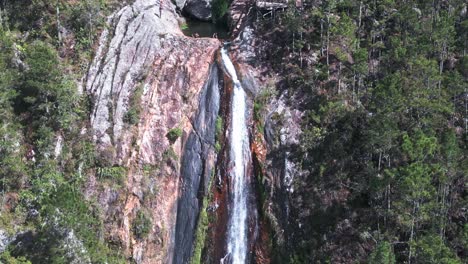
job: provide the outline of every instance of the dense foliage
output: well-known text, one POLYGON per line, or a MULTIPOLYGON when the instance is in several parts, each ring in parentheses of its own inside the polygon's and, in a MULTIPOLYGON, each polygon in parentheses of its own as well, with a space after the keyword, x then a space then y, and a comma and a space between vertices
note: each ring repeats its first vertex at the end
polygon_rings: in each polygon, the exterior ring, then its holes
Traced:
MULTIPOLYGON (((31 0, 27 1, 0 1, 0 198, 2 202, 0 210, 0 229, 15 239, 0 256, 0 263, 67 263, 75 261, 98 263, 120 263, 123 259, 103 238, 104 228, 97 202, 85 199, 83 192, 86 173, 97 166, 93 146, 87 134, 80 132, 88 118, 88 101, 77 93, 76 81, 83 72, 80 63, 87 64, 91 54, 89 50, 96 36, 98 28, 102 26, 103 10, 110 1, 52 1, 31 0)), ((101 180, 121 181, 123 171, 120 167, 97 168, 101 180)))
POLYGON ((277 261, 282 264, 286 258, 292 263, 354 263, 364 261, 372 263, 464 263, 467 259, 466 185, 467 165, 467 98, 468 94, 467 41, 467 5, 462 1, 375 1, 334 0, 319 2, 305 1, 305 8, 297 8, 291 4, 286 12, 278 12, 271 18, 262 19, 259 28, 266 46, 263 59, 269 63, 285 78, 278 88, 290 96, 289 104, 304 111, 301 144, 292 148, 296 162, 303 172, 294 179, 295 191, 290 195, 292 210, 286 232, 288 239, 286 244, 277 243, 277 261))
POLYGON ((213 0, 212 3, 212 19, 214 23, 219 22, 224 18, 228 10, 229 5, 229 1, 227 0, 213 0))

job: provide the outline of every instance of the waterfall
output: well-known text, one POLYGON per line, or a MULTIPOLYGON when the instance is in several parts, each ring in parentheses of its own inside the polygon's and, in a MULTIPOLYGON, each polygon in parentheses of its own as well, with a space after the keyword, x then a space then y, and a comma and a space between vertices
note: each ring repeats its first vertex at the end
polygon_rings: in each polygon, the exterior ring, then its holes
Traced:
POLYGON ((222 63, 225 69, 232 79, 234 86, 231 107, 231 118, 229 143, 230 147, 229 159, 230 158, 229 174, 231 185, 231 207, 227 239, 227 255, 233 264, 242 264, 246 263, 248 245, 247 232, 247 209, 248 185, 246 180, 247 168, 247 163, 249 162, 250 156, 246 114, 246 94, 238 78, 233 64, 229 57, 225 48, 221 50, 222 63))

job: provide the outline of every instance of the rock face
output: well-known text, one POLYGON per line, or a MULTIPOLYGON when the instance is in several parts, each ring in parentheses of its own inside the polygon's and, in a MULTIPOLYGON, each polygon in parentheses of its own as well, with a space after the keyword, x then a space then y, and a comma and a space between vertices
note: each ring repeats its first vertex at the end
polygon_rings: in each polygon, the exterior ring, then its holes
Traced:
POLYGON ((183 10, 191 16, 199 20, 206 21, 210 21, 211 19, 211 5, 212 1, 210 0, 188 0, 185 2, 185 6, 183 10))
POLYGON ((215 143, 216 121, 218 115, 220 103, 220 93, 218 85, 219 80, 218 73, 218 66, 212 65, 210 77, 204 89, 200 99, 199 108, 193 125, 193 129, 187 141, 182 162, 181 174, 182 180, 182 193, 178 205, 175 241, 176 250, 174 253, 174 264, 179 264, 188 263, 192 254, 193 236, 201 205, 203 199, 199 199, 200 194, 207 195, 207 191, 215 159, 215 154, 214 147, 215 143))
POLYGON ((231 33, 232 37, 238 37, 241 32, 245 31, 245 28, 251 23, 252 19, 249 19, 255 14, 254 10, 253 5, 256 1, 244 0, 233 0, 228 9, 227 14, 227 20, 231 33))
MULTIPOLYGON (((243 85, 254 97, 261 97, 271 93, 259 113, 256 122, 264 125, 262 131, 252 131, 252 146, 257 172, 260 178, 258 184, 264 192, 263 203, 259 205, 262 211, 262 217, 259 221, 260 236, 269 237, 272 233, 276 243, 282 245, 289 243, 290 215, 290 196, 294 191, 293 184, 293 178, 301 173, 292 160, 291 153, 293 148, 297 147, 302 132, 300 127, 302 115, 291 103, 301 101, 296 98, 292 99, 286 88, 277 94, 278 78, 264 74, 271 72, 268 64, 260 61, 263 43, 257 36, 249 16, 250 3, 243 0, 235 0, 229 9, 228 18, 234 39, 233 44, 233 54, 242 79, 243 85)), ((274 260, 268 259, 276 254, 268 253, 271 246, 268 239, 259 239, 256 244, 254 258, 256 263, 269 263, 274 260)))
POLYGON ((94 96, 95 104, 91 118, 91 125, 100 146, 107 146, 111 145, 122 136, 123 122, 123 117, 127 109, 130 95, 137 83, 143 81, 143 75, 152 65, 157 54, 163 43, 163 36, 168 34, 177 35, 178 31, 176 16, 166 10, 158 18, 159 9, 156 5, 142 4, 143 1, 137 1, 134 5, 125 7, 108 19, 113 27, 113 31, 106 29, 102 34, 99 47, 94 62, 89 70, 86 88, 88 92, 94 96))
POLYGON ((177 9, 182 10, 184 9, 182 8, 184 8, 187 1, 185 0, 175 0, 174 2, 177 8, 177 9))
POLYGON ((179 157, 183 157, 186 142, 194 127, 199 130, 195 134, 204 133, 203 123, 197 128, 197 122, 213 122, 203 117, 193 120, 200 103, 210 111, 216 111, 213 107, 207 106, 203 88, 212 86, 206 84, 213 71, 211 66, 214 62, 214 55, 220 44, 216 39, 194 39, 183 36, 178 25, 178 16, 172 3, 164 0, 161 7, 158 0, 137 0, 134 4, 125 7, 108 18, 109 27, 102 33, 98 50, 87 77, 86 90, 93 102, 90 130, 95 139, 102 163, 108 166, 125 166, 128 172, 123 188, 117 190, 112 186, 100 186, 91 175, 86 196, 91 199, 96 198, 102 205, 108 239, 118 244, 136 263, 172 263, 172 253, 174 249, 174 236, 179 188, 179 174, 180 168, 179 157), (138 211, 146 212, 151 219, 152 224, 149 235, 144 238, 136 238, 132 232, 132 223, 138 211), (125 122, 127 113, 137 107, 139 116, 137 124, 125 122), (175 127, 182 131, 182 136, 170 142, 166 134, 175 127))

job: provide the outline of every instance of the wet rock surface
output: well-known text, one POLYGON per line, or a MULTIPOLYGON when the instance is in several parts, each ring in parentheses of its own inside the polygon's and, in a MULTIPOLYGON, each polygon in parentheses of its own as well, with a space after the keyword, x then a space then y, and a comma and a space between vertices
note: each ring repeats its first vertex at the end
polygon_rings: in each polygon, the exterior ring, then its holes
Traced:
POLYGON ((193 125, 193 130, 190 135, 185 146, 184 155, 182 160, 181 175, 182 179, 181 188, 181 196, 178 204, 175 240, 175 245, 177 249, 174 253, 174 263, 187 263, 190 259, 192 251, 193 237, 203 197, 207 195, 208 187, 214 164, 215 157, 214 146, 215 145, 216 121, 218 115, 220 103, 219 78, 218 67, 215 63, 211 68, 211 73, 200 98, 199 109, 196 115, 193 125))

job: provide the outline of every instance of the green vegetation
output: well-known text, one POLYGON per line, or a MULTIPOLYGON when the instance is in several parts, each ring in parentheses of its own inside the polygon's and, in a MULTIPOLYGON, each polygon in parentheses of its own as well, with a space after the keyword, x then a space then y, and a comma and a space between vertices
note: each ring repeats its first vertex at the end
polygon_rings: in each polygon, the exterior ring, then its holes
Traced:
POLYGON ((170 147, 164 151, 162 155, 162 160, 163 162, 169 160, 177 160, 179 159, 178 155, 177 155, 172 147, 170 147))
POLYGON ((137 213, 136 217, 133 222, 132 227, 133 233, 137 238, 142 239, 146 238, 151 230, 152 224, 151 220, 146 214, 146 213, 141 210, 140 209, 137 213))
POLYGON ((261 133, 263 133, 264 127, 264 118, 266 114, 265 110, 267 105, 276 94, 276 93, 275 89, 271 86, 266 86, 268 87, 263 88, 260 92, 256 97, 254 103, 254 115, 254 119, 256 122, 256 126, 257 130, 261 133))
POLYGON ((215 144, 215 151, 218 153, 221 151, 222 147, 220 142, 218 141, 216 141, 215 144))
POLYGON ((92 262, 99 263, 110 261, 111 259, 120 263, 121 257, 110 249, 108 245, 96 237, 96 232, 102 232, 103 224, 102 220, 97 217, 100 206, 89 202, 85 200, 80 190, 77 190, 77 185, 66 182, 63 174, 52 171, 55 167, 50 163, 48 167, 37 171, 39 177, 35 178, 31 189, 22 190, 20 194, 21 198, 21 207, 28 208, 36 208, 40 206, 36 230, 31 235, 31 241, 43 241, 40 243, 30 243, 24 246, 11 248, 15 257, 24 257, 34 263, 42 262, 55 263, 67 262, 74 259, 89 258, 92 262), (81 248, 70 249, 63 241, 72 232, 77 240, 81 242, 86 252, 83 253, 81 248))
POLYGON ((371 253, 369 260, 369 264, 394 264, 396 263, 395 258, 391 244, 385 241, 379 243, 375 249, 375 251, 371 253))
POLYGON ((438 235, 432 234, 430 235, 426 235, 421 237, 411 245, 413 247, 416 254, 415 257, 421 263, 430 263, 453 264, 461 264, 462 262, 456 255, 445 243, 438 235))
POLYGON ((192 264, 198 264, 202 263, 202 252, 205 245, 206 235, 206 233, 208 229, 209 222, 207 209, 208 203, 208 196, 205 196, 203 200, 202 209, 201 207, 200 214, 198 220, 196 232, 195 234, 194 249, 193 255, 191 261, 192 264))
POLYGON ((229 3, 228 0, 213 0, 212 3, 212 18, 213 22, 220 22, 225 16, 227 12, 229 7, 229 3))
POLYGON ((140 114, 142 110, 142 102, 141 98, 143 93, 143 86, 142 84, 137 86, 130 99, 130 103, 129 108, 125 115, 124 116, 123 121, 131 125, 137 125, 140 119, 140 114))
MULTIPOLYGON (((303 131, 300 143, 281 147, 290 150, 293 161, 304 172, 293 180, 294 194, 289 194, 292 222, 301 224, 300 228, 291 225, 286 238, 296 245, 293 249, 275 245, 275 261, 283 263, 298 261, 304 263, 340 263, 344 258, 353 262, 390 263, 466 263, 464 224, 458 217, 466 200, 463 189, 466 178, 467 133, 465 121, 468 78, 466 63, 466 5, 458 1, 449 1, 443 4, 430 1, 359 1, 349 0, 317 2, 302 10, 290 5, 285 13, 277 12, 274 17, 266 17, 258 24, 265 44, 263 58, 282 79, 279 89, 288 99, 283 101, 290 107, 304 113, 301 126, 303 131), (373 249, 359 253, 355 249, 372 245, 373 249)), ((261 104, 257 104, 254 111, 261 110, 261 104)))
POLYGON ((97 33, 104 28, 105 18, 109 12, 111 7, 119 3, 115 0, 89 0, 79 1, 59 0, 55 1, 37 0, 26 0, 24 1, 15 0, 3 2, 0 7, 2 10, 2 18, 6 23, 5 28, 12 30, 18 30, 22 32, 28 32, 27 41, 35 40, 39 39, 46 40, 56 47, 67 45, 74 41, 73 46, 63 54, 68 59, 73 61, 73 67, 82 74, 87 68, 87 64, 92 55, 92 47, 97 38, 97 33), (68 32, 63 32, 62 28, 66 28, 68 32))
MULTIPOLYGON (((271 144, 279 147, 268 152, 272 170, 283 161, 285 151, 300 171, 293 179, 292 192, 283 190, 266 175, 257 174, 261 201, 270 204, 273 249, 272 263, 341 263, 345 260, 360 263, 466 263, 468 228, 466 221, 467 144, 468 28, 466 5, 463 1, 332 0, 328 1, 304 1, 304 9, 296 8, 293 2, 285 11, 257 15, 259 21, 254 27, 259 47, 256 58, 278 81, 277 89, 288 109, 300 110, 302 134, 297 145, 271 144), (283 216, 283 201, 288 201, 287 218, 283 216)), ((122 245, 111 242, 99 204, 88 196, 90 180, 97 189, 124 183, 128 169, 115 165, 116 149, 96 150, 89 135, 80 131, 87 126, 91 101, 77 93, 76 82, 86 71, 99 32, 103 30, 108 7, 120 3, 114 0, 55 1, 37 0, 0 0, 0 201, 0 227, 9 235, 22 233, 0 256, 1 263, 123 263, 127 261, 120 251, 122 245), (62 150, 56 158, 54 151, 58 136, 64 139, 62 150)), ((203 200, 197 226, 192 263, 201 263, 210 215, 206 212, 212 196, 208 195, 203 200)), ((274 90, 267 88, 255 99, 253 111, 257 131, 263 132, 263 120, 274 90)), ((131 230, 137 239, 146 239, 151 231, 152 221, 143 209, 136 213, 131 230)), ((132 97, 124 121, 135 126, 141 113, 141 96, 144 87, 140 84, 132 97)), ((214 22, 225 22, 229 0, 213 0, 212 13, 214 22)), ((163 154, 161 161, 177 168, 178 156, 170 146, 163 154)), ((216 150, 220 151, 224 121, 219 117, 216 121, 216 150)), ((173 145, 182 135, 183 129, 175 127, 165 135, 173 145)), ((277 126, 271 130, 279 130, 287 116, 277 113, 270 117, 277 126)), ((143 166, 143 175, 151 175, 158 168, 143 166)), ((272 142, 280 142, 278 133, 270 135, 272 142)))
POLYGON ((208 226, 210 222, 207 209, 209 204, 213 198, 211 191, 211 187, 215 173, 216 173, 214 167, 212 170, 212 174, 209 181, 208 185, 208 189, 209 193, 203 197, 202 207, 200 208, 200 212, 198 218, 197 227, 195 233, 195 239, 193 245, 193 253, 192 257, 190 261, 191 264, 198 264, 203 263, 202 255, 206 240, 206 235, 208 230, 208 226))
POLYGON ((10 255, 12 254, 7 250, 0 255, 0 261, 1 263, 10 264, 31 264, 31 262, 25 259, 27 258, 24 257, 20 257, 16 258, 10 255))
POLYGON ((224 124, 222 116, 218 116, 216 119, 215 124, 215 150, 218 154, 221 150, 221 144, 220 142, 222 139, 224 127, 224 124))
POLYGON ((158 166, 149 164, 144 164, 142 168, 143 174, 143 175, 148 176, 153 176, 157 171, 158 173, 158 166))
POLYGON ((3 202, 0 211, 0 226, 11 235, 22 232, 15 242, 7 247, 0 257, 1 263, 67 263, 74 262, 109 263, 123 263, 124 259, 119 252, 105 241, 104 221, 98 205, 84 196, 88 176, 99 170, 98 178, 108 181, 121 181, 122 168, 114 168, 112 164, 98 164, 103 168, 95 169, 100 160, 96 158, 94 146, 88 135, 80 132, 88 120, 89 101, 77 93, 77 76, 82 76, 92 55, 90 51, 105 18, 104 8, 115 1, 99 0, 73 1, 14 0, 0 2, 0 198, 3 202), (63 138, 61 153, 55 158, 54 151, 58 135, 63 138))
POLYGON ((180 137, 182 136, 183 130, 181 128, 177 127, 169 130, 169 131, 166 135, 166 136, 171 143, 172 144, 180 137))
POLYGON ((223 118, 220 116, 219 115, 216 119, 215 124, 215 135, 218 139, 222 137, 224 126, 223 118))
POLYGON ((97 170, 97 176, 101 179, 109 179, 120 184, 122 184, 124 180, 126 177, 127 170, 123 167, 116 166, 114 167, 98 167, 97 170))
POLYGON ((184 22, 185 23, 180 24, 180 29, 183 30, 187 30, 189 28, 188 24, 184 22))

